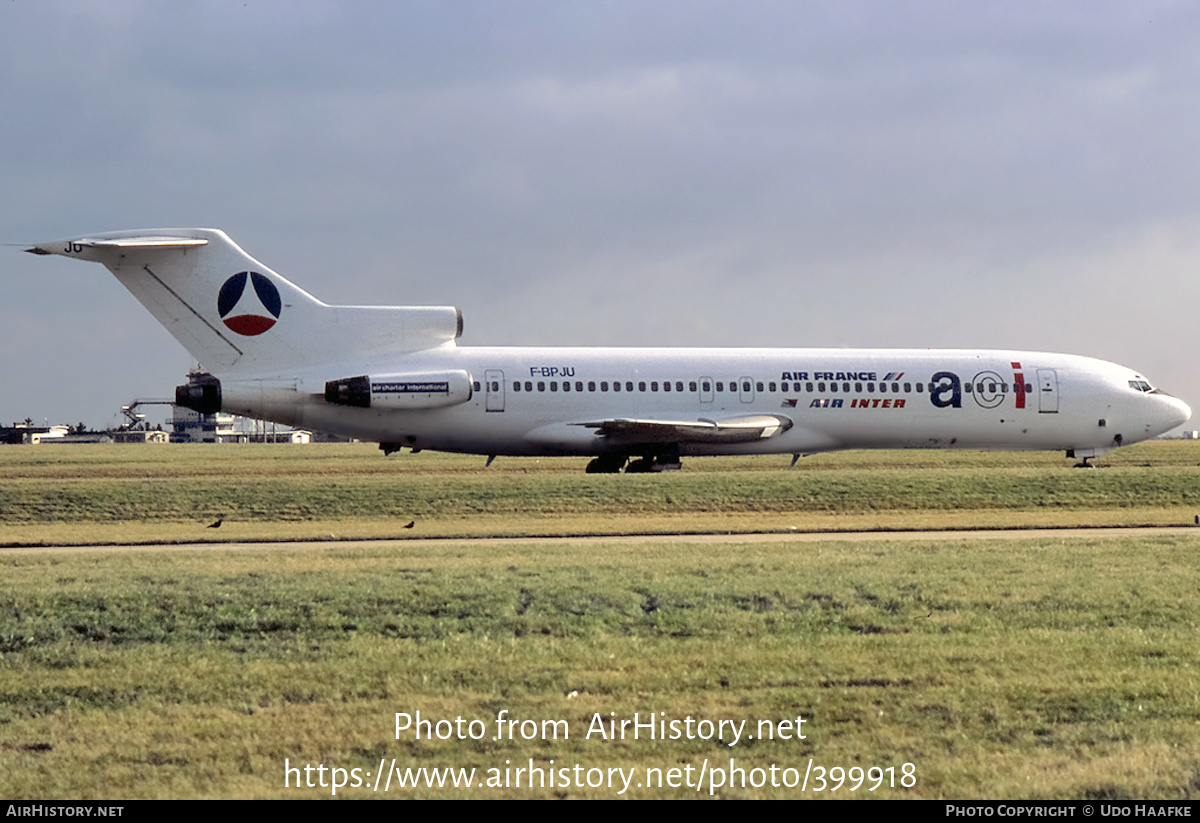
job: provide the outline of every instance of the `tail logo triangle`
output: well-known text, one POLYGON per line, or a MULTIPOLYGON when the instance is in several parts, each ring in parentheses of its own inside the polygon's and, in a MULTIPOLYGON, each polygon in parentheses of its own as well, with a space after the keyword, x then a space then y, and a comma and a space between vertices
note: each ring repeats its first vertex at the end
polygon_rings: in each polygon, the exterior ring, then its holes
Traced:
POLYGON ((219 292, 217 303, 219 313, 225 325, 235 333, 245 336, 257 336, 272 328, 281 314, 282 305, 279 291, 266 276, 257 272, 244 271, 231 276, 222 286, 219 292), (246 288, 248 281, 252 286, 251 290, 246 288))

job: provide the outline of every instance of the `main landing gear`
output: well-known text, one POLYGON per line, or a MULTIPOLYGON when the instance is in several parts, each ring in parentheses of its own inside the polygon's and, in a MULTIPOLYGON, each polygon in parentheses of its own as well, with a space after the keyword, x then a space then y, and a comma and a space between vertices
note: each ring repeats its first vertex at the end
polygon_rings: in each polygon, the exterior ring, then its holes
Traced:
POLYGON ((626 467, 626 473, 634 473, 676 471, 681 470, 681 463, 678 456, 646 456, 633 461, 626 467))
POLYGON ((630 461, 630 456, 626 454, 614 453, 601 455, 590 461, 586 468, 586 473, 619 473, 624 469, 625 473, 640 473, 670 471, 678 470, 682 467, 678 455, 667 454, 661 455, 648 455, 639 457, 630 461))
POLYGON ((585 470, 586 473, 619 473, 623 468, 628 459, 625 455, 606 454, 595 458, 589 462, 585 470))

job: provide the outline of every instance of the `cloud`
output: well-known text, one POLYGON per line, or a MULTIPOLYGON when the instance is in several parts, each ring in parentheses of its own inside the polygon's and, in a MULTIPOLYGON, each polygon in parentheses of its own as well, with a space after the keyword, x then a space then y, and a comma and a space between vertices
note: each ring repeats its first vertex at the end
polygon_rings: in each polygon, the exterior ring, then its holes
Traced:
MULTIPOLYGON (((252 254, 331 303, 456 303, 465 310, 470 343, 1045 346, 1128 361, 1198 403, 1200 382, 1167 348, 1190 349, 1187 328, 1161 346, 1162 316, 1189 327, 1179 295, 1190 295, 1191 220, 1200 207, 1195 163, 1198 12, 1179 4, 748 3, 276 3, 169 5, 128 2, 7 5, 0 9, 0 94, 4 240, 30 241, 103 229, 176 224, 223 227, 252 254)), ((182 377, 180 352, 104 274, 14 255, 4 258, 12 300, 36 319, 5 326, 0 369, 22 377, 0 399, 0 418, 52 415, 86 420, 137 395, 167 393, 182 377), (140 368, 77 368, 80 338, 59 333, 64 316, 92 335, 97 350, 125 351, 122 330, 139 329, 140 368), (45 369, 68 377, 50 394, 12 352, 36 351, 45 369), (71 313, 64 303, 81 297, 90 312, 71 313)))

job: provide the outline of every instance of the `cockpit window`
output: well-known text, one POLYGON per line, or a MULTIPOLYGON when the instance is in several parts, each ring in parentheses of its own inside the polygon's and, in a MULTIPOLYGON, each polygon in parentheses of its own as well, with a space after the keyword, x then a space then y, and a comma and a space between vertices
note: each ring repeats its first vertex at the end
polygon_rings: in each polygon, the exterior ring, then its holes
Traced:
POLYGON ((1143 392, 1153 392, 1154 390, 1152 386, 1147 382, 1143 380, 1130 380, 1128 382, 1130 388, 1143 392))

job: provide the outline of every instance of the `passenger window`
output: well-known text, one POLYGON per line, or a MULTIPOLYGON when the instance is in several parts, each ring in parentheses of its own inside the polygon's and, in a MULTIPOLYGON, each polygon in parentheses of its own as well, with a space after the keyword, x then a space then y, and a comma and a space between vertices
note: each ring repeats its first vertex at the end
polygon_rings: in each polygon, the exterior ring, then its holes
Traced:
MULTIPOLYGON (((805 386, 805 390, 808 394, 813 392, 813 384, 810 382, 806 382, 805 386)), ((799 391, 798 387, 796 391, 799 391)))
POLYGON ((533 390, 533 386, 531 381, 526 381, 525 384, 525 390, 526 392, 530 392, 533 390))
POLYGON ((723 382, 719 381, 715 383, 716 390, 717 392, 721 392, 724 390, 724 386, 723 382))
POLYGON ((515 381, 513 385, 513 389, 515 392, 519 392, 521 388, 521 384, 519 381, 515 381))
POLYGON ((757 381, 759 382, 756 382, 756 391, 760 393, 764 391, 764 385, 761 381, 757 381))
POLYGON ((891 389, 893 393, 899 393, 899 384, 897 383, 892 383, 891 385, 891 389))
POLYGON ((862 383, 858 382, 857 382, 853 385, 855 385, 855 392, 857 393, 861 393, 863 389, 863 387, 862 383))
POLYGON ((608 392, 609 388, 609 385, 607 381, 601 381, 600 386, 602 392, 608 392))
POLYGON ((582 381, 575 381, 575 392, 583 392, 583 385, 582 381))
POLYGON ((613 392, 621 392, 621 383, 618 381, 613 381, 613 392))
POLYGON ((776 390, 776 383, 774 382, 770 382, 769 385, 769 391, 771 392, 775 392, 776 390))
POLYGON ((817 382, 817 391, 822 393, 826 390, 826 386, 824 382, 817 382))
MULTIPOLYGON (((626 381, 625 385, 626 391, 631 392, 633 391, 633 381, 626 381)), ((644 391, 644 383, 643 386, 644 391)))
POLYGON ((645 392, 647 387, 645 381, 640 381, 638 384, 638 390, 641 392, 645 392))
POLYGON ((474 381, 473 384, 473 388, 475 392, 479 392, 481 389, 481 385, 479 381, 474 381))
POLYGON ((545 391, 545 385, 544 381, 539 381, 537 384, 537 389, 540 393, 545 391))
MULTIPOLYGON (((682 381, 676 381, 676 391, 683 392, 684 390, 682 381)), ((696 389, 693 383, 693 391, 696 389)))
MULTIPOLYGON (((710 383, 705 380, 702 387, 705 392, 710 391, 710 383)), ((695 391, 694 384, 693 382, 693 391, 695 391)))
POLYGON ((570 381, 564 381, 562 385, 562 390, 565 392, 570 392, 571 388, 571 384, 570 381))
POLYGON ((875 389, 875 384, 871 382, 867 383, 867 392, 870 393, 874 393, 875 389))
POLYGON ((911 393, 911 384, 906 382, 905 384, 904 382, 904 392, 907 393, 911 393))
POLYGON ((589 381, 587 385, 588 385, 588 392, 596 392, 596 385, 594 381, 589 381))

